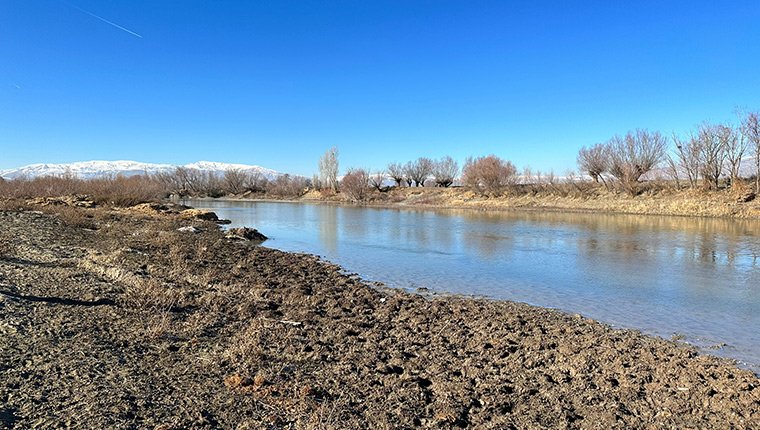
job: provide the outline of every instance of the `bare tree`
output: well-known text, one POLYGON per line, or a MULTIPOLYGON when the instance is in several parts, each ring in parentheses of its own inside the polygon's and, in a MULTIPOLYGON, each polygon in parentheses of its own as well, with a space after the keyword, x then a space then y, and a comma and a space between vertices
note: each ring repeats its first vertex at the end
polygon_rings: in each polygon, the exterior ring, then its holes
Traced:
POLYGON ((405 163, 403 167, 403 172, 404 180, 409 188, 410 187, 411 187, 414 181, 413 180, 413 176, 415 172, 415 166, 414 162, 410 161, 406 163, 405 163))
POLYGON ((500 195, 506 187, 515 184, 517 176, 517 168, 510 162, 502 159, 494 155, 485 156, 474 159, 470 156, 466 161, 463 170, 463 181, 465 185, 482 194, 500 195))
POLYGON ((397 162, 392 162, 394 163, 389 163, 386 170, 391 179, 395 182, 397 187, 400 187, 404 179, 404 166, 397 162))
POLYGON ((267 192, 278 197, 299 197, 304 194, 308 187, 308 180, 299 176, 290 176, 289 174, 285 174, 279 176, 271 182, 267 184, 267 192))
POLYGON ((240 169, 231 168, 225 171, 223 178, 224 183, 224 187, 229 193, 234 194, 240 194, 246 190, 246 184, 248 181, 248 173, 240 169))
POLYGON ((713 190, 719 189, 719 181, 722 174, 727 153, 726 148, 726 142, 722 137, 722 126, 705 123, 699 128, 697 137, 699 141, 700 153, 699 152, 700 160, 701 174, 706 187, 713 190))
POLYGON ((387 188, 383 185, 386 179, 386 175, 383 171, 379 171, 374 173, 370 174, 369 179, 369 184, 378 191, 383 191, 387 188))
POLYGON ((436 186, 443 187, 447 187, 451 186, 459 173, 459 167, 457 162, 450 156, 446 156, 437 161, 433 162, 432 170, 431 172, 435 179, 436 186))
POLYGON ((726 160, 728 164, 730 172, 731 186, 733 187, 735 183, 740 177, 740 171, 741 163, 747 148, 747 142, 744 136, 735 128, 728 124, 718 125, 718 138, 721 140, 726 152, 726 160))
POLYGON ((606 185, 603 174, 608 170, 609 159, 608 152, 608 148, 605 144, 598 143, 588 148, 582 147, 579 151, 577 159, 577 163, 580 170, 586 173, 597 183, 601 180, 606 185))
POLYGON ((354 201, 362 201, 366 196, 369 189, 369 175, 365 169, 352 169, 354 168, 348 170, 348 171, 341 181, 341 190, 354 201))
POLYGON ((319 171, 321 182, 323 186, 331 188, 334 192, 338 192, 338 182, 337 177, 339 165, 338 158, 338 151, 335 146, 324 153, 319 162, 319 171))
POLYGON ((264 192, 267 188, 269 182, 268 178, 259 172, 255 172, 247 175, 245 185, 246 189, 252 192, 264 192))
POLYGON ((701 151, 700 144, 700 140, 692 134, 686 138, 681 138, 674 134, 673 139, 675 145, 677 161, 669 156, 669 162, 671 165, 671 169, 675 169, 675 175, 682 171, 686 174, 690 188, 696 188, 701 170, 701 160, 700 155, 701 151))
POLYGON ((211 171, 200 171, 201 183, 201 189, 203 194, 209 197, 222 197, 225 193, 224 186, 224 182, 222 177, 216 173, 211 171))
POLYGON ((175 171, 175 172, 159 172, 154 175, 153 174, 153 178, 160 183, 163 188, 170 194, 176 194, 181 195, 185 193, 182 182, 181 182, 175 171))
POLYGON ((419 157, 416 161, 408 163, 405 167, 406 174, 414 183, 415 187, 423 186, 428 177, 430 176, 433 170, 434 163, 431 159, 424 157, 419 157))
POLYGON ((741 131, 748 144, 754 153, 755 163, 755 192, 760 193, 760 112, 749 112, 743 117, 741 131))
POLYGON ((640 181, 641 177, 647 174, 663 160, 665 155, 667 140, 661 133, 638 129, 636 131, 627 133, 625 137, 615 136, 607 143, 609 154, 609 171, 611 175, 617 178, 629 194, 635 194, 637 189, 636 184, 640 181))
POLYGON ((202 175, 199 170, 185 167, 177 167, 175 170, 175 175, 179 184, 181 184, 181 190, 187 194, 199 194, 202 190, 203 186, 202 181, 202 175))
POLYGON ((311 185, 312 184, 313 189, 319 190, 323 188, 319 175, 319 174, 316 173, 312 175, 311 185))

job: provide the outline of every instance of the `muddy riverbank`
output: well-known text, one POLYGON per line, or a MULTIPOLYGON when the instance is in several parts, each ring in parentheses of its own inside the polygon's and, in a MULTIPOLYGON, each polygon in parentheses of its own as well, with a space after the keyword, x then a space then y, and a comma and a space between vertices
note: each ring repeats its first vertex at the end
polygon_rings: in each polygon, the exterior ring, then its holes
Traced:
MULTIPOLYGON (((511 302, 421 296, 377 288, 313 256, 276 251, 246 241, 225 238, 213 222, 150 210, 116 210, 68 207, 60 213, 0 210, 0 428, 78 427, 83 428, 633 428, 760 428, 760 382, 753 373, 671 342, 611 328, 583 317, 511 302)), ((266 226, 254 226, 266 234, 266 226)))

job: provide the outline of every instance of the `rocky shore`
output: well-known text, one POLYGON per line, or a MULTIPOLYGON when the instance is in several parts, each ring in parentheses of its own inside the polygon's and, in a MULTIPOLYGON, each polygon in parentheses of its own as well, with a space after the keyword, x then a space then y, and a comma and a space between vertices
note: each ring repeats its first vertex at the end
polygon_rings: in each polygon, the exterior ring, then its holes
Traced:
POLYGON ((375 287, 316 257, 270 250, 242 234, 228 238, 209 216, 155 206, 119 210, 64 205, 44 211, 0 209, 0 428, 188 428, 293 429, 396 428, 561 429, 760 428, 760 381, 753 373, 675 343, 609 327, 583 317, 511 302, 428 297, 375 287))

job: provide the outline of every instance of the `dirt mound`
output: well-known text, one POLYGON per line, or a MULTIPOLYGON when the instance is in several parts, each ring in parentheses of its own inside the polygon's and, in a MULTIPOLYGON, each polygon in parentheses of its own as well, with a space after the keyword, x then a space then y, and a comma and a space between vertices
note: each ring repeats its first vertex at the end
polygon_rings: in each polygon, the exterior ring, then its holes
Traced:
POLYGON ((279 252, 242 241, 228 241, 210 220, 195 235, 176 231, 184 221, 168 215, 145 219, 114 211, 97 231, 63 225, 58 218, 38 213, 0 211, 0 240, 16 243, 0 252, 0 427, 149 428, 563 428, 616 429, 639 428, 760 428, 760 383, 756 376, 729 363, 666 341, 608 327, 581 317, 515 303, 455 298, 427 298, 398 291, 380 291, 312 256, 279 252))

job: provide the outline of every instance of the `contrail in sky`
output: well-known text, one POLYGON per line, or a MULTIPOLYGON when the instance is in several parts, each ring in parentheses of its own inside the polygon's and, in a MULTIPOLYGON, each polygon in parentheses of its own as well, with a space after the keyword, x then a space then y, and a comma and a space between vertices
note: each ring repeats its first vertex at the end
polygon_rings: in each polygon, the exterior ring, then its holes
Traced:
POLYGON ((61 0, 62 2, 67 4, 72 7, 84 13, 100 20, 117 28, 126 32, 139 38, 143 38, 143 36, 139 34, 117 24, 97 15, 93 13, 83 9, 75 5, 64 0, 61 0))

